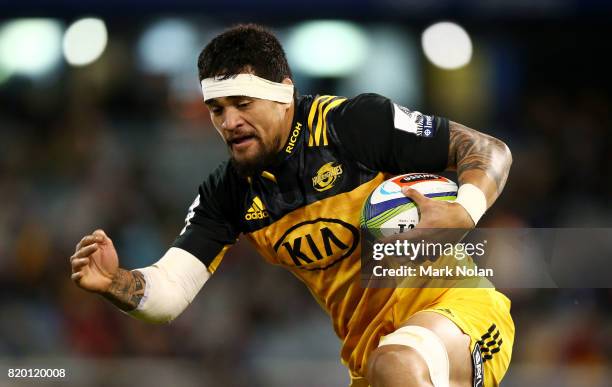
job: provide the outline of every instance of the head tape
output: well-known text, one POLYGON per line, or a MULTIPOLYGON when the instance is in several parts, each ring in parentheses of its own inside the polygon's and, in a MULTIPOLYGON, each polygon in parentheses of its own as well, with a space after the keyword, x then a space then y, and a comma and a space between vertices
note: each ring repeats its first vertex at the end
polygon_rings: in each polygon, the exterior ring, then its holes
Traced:
POLYGON ((293 101, 294 86, 289 84, 279 83, 267 80, 252 74, 238 74, 238 75, 225 79, 221 77, 207 78, 201 81, 203 95, 205 101, 215 98, 234 96, 244 96, 270 100, 282 103, 289 103, 293 101))

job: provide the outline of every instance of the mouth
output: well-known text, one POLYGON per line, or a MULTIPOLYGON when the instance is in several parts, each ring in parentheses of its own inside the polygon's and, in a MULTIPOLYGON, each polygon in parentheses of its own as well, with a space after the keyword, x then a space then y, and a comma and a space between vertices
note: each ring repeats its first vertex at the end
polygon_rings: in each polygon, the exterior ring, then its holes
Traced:
POLYGON ((240 135, 232 137, 232 138, 227 141, 229 146, 233 149, 237 149, 238 150, 247 148, 249 146, 256 141, 257 137, 254 135, 248 134, 244 134, 246 135, 240 135))

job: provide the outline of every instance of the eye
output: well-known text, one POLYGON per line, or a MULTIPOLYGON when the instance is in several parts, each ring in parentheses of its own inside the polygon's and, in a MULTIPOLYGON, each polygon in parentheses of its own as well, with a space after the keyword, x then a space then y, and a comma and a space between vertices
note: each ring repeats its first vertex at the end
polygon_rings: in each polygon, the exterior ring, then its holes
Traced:
POLYGON ((238 108, 242 108, 241 109, 248 107, 251 103, 251 101, 247 100, 242 100, 237 104, 238 108))
POLYGON ((218 106, 213 106, 215 107, 211 107, 210 110, 214 115, 218 115, 221 114, 222 110, 222 108, 218 106))

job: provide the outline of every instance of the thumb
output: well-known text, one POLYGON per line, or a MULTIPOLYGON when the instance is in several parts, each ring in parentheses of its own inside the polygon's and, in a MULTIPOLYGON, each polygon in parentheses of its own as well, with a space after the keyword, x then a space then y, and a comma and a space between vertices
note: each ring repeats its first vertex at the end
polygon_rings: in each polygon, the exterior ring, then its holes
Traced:
POLYGON ((418 191, 412 188, 408 187, 402 187, 402 193, 407 197, 413 200, 416 204, 416 205, 420 207, 426 205, 429 199, 430 198, 428 198, 418 191))

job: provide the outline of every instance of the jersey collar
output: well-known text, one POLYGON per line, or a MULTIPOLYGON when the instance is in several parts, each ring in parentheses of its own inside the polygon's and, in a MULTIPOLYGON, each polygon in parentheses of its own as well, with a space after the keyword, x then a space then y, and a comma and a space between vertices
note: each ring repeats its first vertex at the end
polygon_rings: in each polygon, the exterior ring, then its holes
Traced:
POLYGON ((296 97, 294 100, 294 113, 289 135, 284 145, 278 153, 276 158, 271 168, 278 168, 285 161, 295 154, 298 153, 304 140, 305 124, 303 119, 304 115, 302 111, 302 101, 303 97, 296 97))

